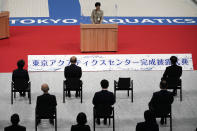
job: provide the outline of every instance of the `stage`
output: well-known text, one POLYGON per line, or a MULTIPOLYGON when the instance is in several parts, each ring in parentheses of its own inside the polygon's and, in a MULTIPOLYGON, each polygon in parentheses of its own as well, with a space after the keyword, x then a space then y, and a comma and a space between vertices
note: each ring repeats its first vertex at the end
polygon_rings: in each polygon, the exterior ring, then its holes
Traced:
MULTIPOLYGON (((6 39, 0 40, 0 55, 1 65, 0 72, 12 72, 16 67, 16 63, 18 59, 25 59, 27 64, 27 55, 65 55, 88 54, 86 53, 80 53, 80 26, 74 26, 14 26, 10 27, 10 38, 6 39)), ((118 52, 105 52, 87 53, 90 54, 178 54, 191 53, 193 58, 193 63, 195 71, 197 68, 197 48, 196 44, 197 40, 196 38, 197 30, 197 25, 178 25, 174 26, 166 25, 135 25, 130 26, 126 25, 120 25, 118 35, 118 52)))

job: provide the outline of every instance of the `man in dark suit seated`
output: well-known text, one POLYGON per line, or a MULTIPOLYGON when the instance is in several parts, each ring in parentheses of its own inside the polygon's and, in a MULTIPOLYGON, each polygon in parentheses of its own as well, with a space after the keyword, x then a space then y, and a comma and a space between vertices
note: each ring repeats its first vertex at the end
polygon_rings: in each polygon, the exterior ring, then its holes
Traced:
POLYGON ((19 90, 20 96, 25 96, 25 94, 24 90, 28 88, 29 76, 27 70, 23 69, 24 65, 25 65, 25 61, 23 60, 19 60, 17 63, 18 69, 14 70, 12 76, 12 80, 14 83, 14 88, 17 90, 19 90))
MULTIPOLYGON (((171 56, 170 60, 171 62, 171 66, 167 67, 163 75, 162 80, 166 80, 168 84, 169 87, 174 88, 178 87, 177 86, 178 81, 179 81, 182 74, 182 67, 177 65, 176 62, 177 64, 177 57, 175 56, 171 56)), ((173 91, 174 96, 175 95, 177 94, 177 90, 175 89, 173 91)))
MULTIPOLYGON (((163 79, 160 83, 160 88, 161 90, 157 92, 153 93, 153 95, 151 101, 149 103, 149 109, 154 112, 156 116, 160 116, 164 116, 170 113, 171 109, 171 104, 173 103, 174 97, 173 99, 173 94, 171 92, 167 91, 167 82, 164 80, 163 79)), ((164 118, 162 117, 160 122, 163 126, 164 122, 164 118)))
MULTIPOLYGON (((108 116, 112 114, 112 106, 115 102, 115 98, 113 93, 107 90, 109 85, 109 82, 106 80, 102 80, 100 84, 101 84, 102 90, 98 92, 96 92, 93 98, 93 101, 92 101, 94 105, 94 108, 96 112, 96 116, 108 116)), ((107 118, 104 118, 104 124, 107 124, 107 118)), ((100 124, 100 120, 98 117, 97 122, 97 124, 100 124)))
MULTIPOLYGON (((81 86, 82 82, 80 79, 82 75, 82 72, 81 67, 80 67, 76 65, 77 59, 75 56, 72 56, 70 59, 70 61, 71 65, 66 67, 65 67, 64 71, 64 75, 66 79, 66 83, 64 84, 66 84, 66 88, 69 90, 70 86, 71 84, 75 84, 78 83, 78 87, 81 86)), ((75 96, 77 97, 79 96, 79 92, 77 90, 75 96)), ((71 95, 70 91, 69 91, 68 92, 68 96, 71 97, 71 95)))
POLYGON ((12 125, 4 128, 4 131, 26 131, 26 127, 19 125, 19 123, 20 119, 18 114, 13 114, 11 117, 11 121, 12 125))
POLYGON ((154 115, 154 113, 149 110, 145 111, 144 114, 145 122, 143 122, 137 123, 136 130, 137 131, 159 131, 159 127, 156 121, 156 119, 154 115))
MULTIPOLYGON (((53 117, 53 116, 55 113, 57 104, 56 99, 57 98, 53 95, 51 95, 48 93, 49 89, 48 85, 47 84, 43 84, 41 87, 42 92, 43 90, 43 95, 37 97, 36 110, 36 115, 39 117, 53 117)), ((49 120, 52 125, 54 124, 54 120, 52 119, 49 120)), ((41 122, 40 119, 38 119, 37 124, 39 124, 41 122)))
POLYGON ((85 113, 81 112, 82 113, 79 113, 76 120, 77 120, 77 125, 72 125, 71 130, 72 131, 90 131, 90 126, 89 125, 85 125, 87 122, 87 118, 85 113))

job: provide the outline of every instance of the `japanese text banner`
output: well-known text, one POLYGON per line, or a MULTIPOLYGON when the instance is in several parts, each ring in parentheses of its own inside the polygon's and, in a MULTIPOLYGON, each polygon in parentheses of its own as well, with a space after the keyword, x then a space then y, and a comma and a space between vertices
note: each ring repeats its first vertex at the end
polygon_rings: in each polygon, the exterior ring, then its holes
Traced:
MULTIPOLYGON (((177 64, 183 67, 183 70, 193 70, 193 66, 192 55, 190 54, 122 54, 120 55, 75 55, 77 58, 77 65, 81 67, 83 71, 98 71, 119 70, 165 70, 165 68, 171 64, 170 61, 170 57, 173 56, 177 56, 178 60, 177 64)), ((71 56, 74 56, 72 55, 29 55, 28 58, 28 71, 64 71, 65 66, 71 65, 69 61, 71 56)))

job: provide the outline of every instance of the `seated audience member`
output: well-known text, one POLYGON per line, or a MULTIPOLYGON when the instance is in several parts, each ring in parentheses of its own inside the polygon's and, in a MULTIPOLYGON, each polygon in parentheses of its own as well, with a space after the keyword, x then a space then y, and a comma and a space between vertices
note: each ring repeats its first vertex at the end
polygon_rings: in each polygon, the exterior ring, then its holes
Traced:
POLYGON ((23 69, 24 65, 25 65, 25 61, 23 60, 19 60, 17 63, 18 69, 14 70, 12 76, 12 80, 14 83, 14 88, 18 90, 19 90, 20 96, 25 96, 25 94, 24 90, 28 87, 29 77, 27 70, 23 69))
POLYGON ((144 114, 145 122, 141 122, 137 124, 136 129, 136 131, 159 131, 159 127, 156 121, 156 119, 154 115, 154 113, 149 110, 145 111, 144 114))
MULTIPOLYGON (((172 89, 174 85, 174 88, 176 88, 176 86, 178 82, 179 81, 182 74, 182 67, 177 65, 176 62, 177 64, 177 57, 175 56, 171 56, 170 60, 171 62, 171 66, 167 67, 163 75, 162 80, 166 80, 169 86, 172 86, 172 89)), ((173 91, 173 95, 176 95, 177 94, 177 90, 175 89, 173 91)))
POLYGON ((13 114, 11 117, 11 121, 12 125, 4 128, 4 131, 26 131, 26 127, 19 125, 19 123, 20 119, 18 114, 13 114))
MULTIPOLYGON (((111 115, 112 111, 112 106, 115 102, 115 98, 113 93, 107 90, 109 85, 109 82, 106 80, 102 80, 100 84, 101 84, 102 90, 98 92, 96 92, 93 98, 93 102, 96 113, 96 116, 107 116, 111 115)), ((104 124, 107 124, 107 118, 104 118, 104 124)), ((97 124, 100 124, 100 120, 101 119, 97 118, 97 124)))
POLYGON ((90 131, 90 126, 89 125, 85 125, 87 122, 87 118, 85 113, 82 112, 78 114, 77 119, 76 118, 77 124, 76 125, 72 125, 71 130, 72 131, 90 131))
MULTIPOLYGON (((72 83, 72 81, 75 81, 80 80, 80 79, 82 75, 82 72, 81 67, 80 67, 76 65, 77 59, 75 56, 72 56, 70 59, 71 66, 70 64, 70 66, 66 66, 64 70, 64 75, 66 79, 66 83, 65 83, 68 89, 69 89, 70 86, 68 85, 72 83)), ((75 96, 77 97, 79 96, 79 92, 77 90, 75 96)), ((68 96, 70 97, 71 95, 70 91, 68 91, 68 96)), ((81 84, 82 84, 81 80, 80 83, 81 84)))
MULTIPOLYGON (((39 117, 53 117, 54 113, 55 114, 57 102, 56 103, 56 98, 55 96, 48 93, 49 89, 49 86, 47 84, 43 84, 41 87, 42 92, 43 90, 43 95, 37 97, 36 108, 36 115, 39 117)), ((54 124, 54 120, 52 119, 49 120, 52 125, 54 124)), ((37 123, 38 124, 42 121, 38 120, 37 123)))
MULTIPOLYGON (((171 92, 167 91, 167 82, 164 80, 163 79, 160 83, 160 88, 161 90, 157 92, 153 93, 153 95, 151 101, 149 103, 149 109, 154 112, 156 116, 161 116, 169 114, 171 109, 171 104, 173 103, 174 97, 173 99, 173 94, 171 92)), ((164 123, 164 119, 162 116, 160 123, 163 125, 164 123)))

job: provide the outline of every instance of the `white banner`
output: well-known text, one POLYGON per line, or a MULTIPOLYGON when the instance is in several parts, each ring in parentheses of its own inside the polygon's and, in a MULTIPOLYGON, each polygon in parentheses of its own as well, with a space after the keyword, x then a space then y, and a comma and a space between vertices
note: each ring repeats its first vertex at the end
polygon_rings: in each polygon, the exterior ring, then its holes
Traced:
MULTIPOLYGON (((119 70, 165 70, 167 66, 170 66, 170 57, 173 56, 177 56, 178 60, 177 64, 181 66, 182 66, 183 70, 193 70, 193 66, 192 55, 190 54, 130 54, 108 55, 101 55, 97 54, 99 55, 75 55, 77 58, 77 65, 81 67, 83 71, 98 71, 119 70)), ((69 61, 71 56, 74 56, 72 55, 29 55, 28 58, 28 71, 64 71, 65 66, 71 65, 69 61)))

